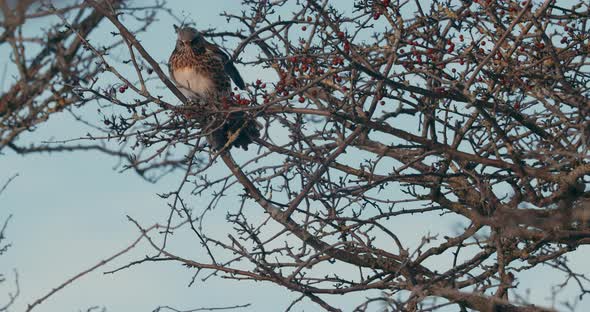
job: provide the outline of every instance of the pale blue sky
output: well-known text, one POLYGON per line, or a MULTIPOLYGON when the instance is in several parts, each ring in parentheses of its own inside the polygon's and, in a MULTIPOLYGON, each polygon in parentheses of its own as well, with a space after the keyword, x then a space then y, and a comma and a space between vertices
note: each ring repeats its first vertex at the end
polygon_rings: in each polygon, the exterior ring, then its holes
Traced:
MULTIPOLYGON (((147 183, 132 172, 119 173, 112 168, 118 163, 113 158, 95 153, 67 153, 51 155, 33 155, 22 157, 6 150, 6 155, 0 155, 0 184, 15 173, 20 174, 0 197, 0 220, 13 213, 7 234, 13 246, 6 255, 0 257, 0 271, 9 276, 13 267, 19 271, 21 292, 13 311, 23 311, 27 305, 67 279, 130 244, 138 235, 136 228, 125 219, 127 214, 148 225, 165 220, 169 212, 165 201, 155 195, 176 188, 179 179, 178 175, 169 176, 154 184, 147 183)), ((101 273, 153 253, 145 244, 113 263, 88 275, 55 295, 34 311, 79 311, 95 305, 107 307, 108 311, 151 311, 159 305, 168 305, 181 309, 234 305, 252 303, 251 307, 242 311, 271 311, 284 310, 300 294, 266 283, 236 282, 214 278, 187 288, 192 273, 180 265, 168 263, 148 263, 109 276, 101 273)), ((213 27, 233 29, 218 13, 238 9, 238 1, 187 1, 173 0, 167 2, 177 13, 195 21, 199 28, 213 27)), ((173 21, 163 13, 155 27, 139 38, 156 60, 166 60, 174 45, 173 21)), ((33 133, 23 135, 23 139, 35 141, 78 137, 81 127, 66 113, 53 117, 33 133)), ((419 228, 401 218, 395 221, 396 230, 409 239, 416 239, 417 234, 452 232, 457 220, 425 218, 419 228)), ((549 279, 555 281, 552 275, 540 269, 519 276, 524 288, 533 287, 532 300, 539 304, 547 303, 549 279)), ((204 251, 193 237, 185 233, 177 233, 172 248, 184 254, 200 258, 204 251)), ((225 212, 220 207, 208 217, 208 234, 224 237, 228 225, 224 221, 225 212)), ((572 259, 572 267, 588 273, 588 248, 580 248, 572 259)), ((351 296, 325 297, 337 306, 346 310, 362 302, 359 297, 351 296)), ((269 75, 255 68, 239 68, 247 82, 269 75)), ((304 300, 294 311, 308 311, 319 310, 317 305, 304 300)), ((4 282, 0 287, 0 305, 12 285, 4 282)), ((91 119, 95 113, 95 107, 84 108, 84 115, 91 119)), ((191 205, 197 209, 203 203, 196 197, 191 205)), ((7 59, 6 51, 0 50, 0 59, 7 59)), ((30 25, 32 31, 42 25, 30 25)))

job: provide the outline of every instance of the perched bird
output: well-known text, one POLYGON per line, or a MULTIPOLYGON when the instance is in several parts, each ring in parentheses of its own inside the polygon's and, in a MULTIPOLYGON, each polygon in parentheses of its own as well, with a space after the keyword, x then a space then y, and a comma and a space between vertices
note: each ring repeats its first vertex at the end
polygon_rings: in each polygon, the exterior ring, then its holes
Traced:
MULTIPOLYGON (((245 86, 244 82, 238 71, 228 56, 217 46, 205 40, 202 34, 193 27, 179 27, 174 25, 177 36, 176 46, 169 59, 170 76, 182 93, 189 99, 196 99, 200 101, 204 101, 209 105, 215 105, 219 108, 233 104, 231 93, 231 78, 237 87, 243 90, 245 86)), ((240 131, 232 144, 247 150, 250 143, 260 136, 259 125, 256 121, 252 120, 243 112, 225 113, 223 120, 215 120, 209 128, 213 129, 208 137, 210 144, 218 150, 224 146, 230 137, 240 131)))

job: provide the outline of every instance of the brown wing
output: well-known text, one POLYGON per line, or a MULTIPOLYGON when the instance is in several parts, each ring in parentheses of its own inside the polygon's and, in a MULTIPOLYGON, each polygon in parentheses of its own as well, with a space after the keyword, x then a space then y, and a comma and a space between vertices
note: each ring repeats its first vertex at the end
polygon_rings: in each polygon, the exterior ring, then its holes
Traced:
POLYGON ((212 52, 221 59, 224 65, 224 71, 233 81, 236 85, 238 87, 243 90, 245 89, 245 84, 240 74, 227 54, 223 52, 220 48, 211 43, 207 42, 206 48, 212 52))
MULTIPOLYGON (((177 86, 178 84, 174 77, 173 72, 173 62, 175 61, 174 59, 178 50, 174 49, 168 61, 169 77, 173 83, 174 82, 177 86)), ((176 25, 173 26, 177 27, 176 25)))

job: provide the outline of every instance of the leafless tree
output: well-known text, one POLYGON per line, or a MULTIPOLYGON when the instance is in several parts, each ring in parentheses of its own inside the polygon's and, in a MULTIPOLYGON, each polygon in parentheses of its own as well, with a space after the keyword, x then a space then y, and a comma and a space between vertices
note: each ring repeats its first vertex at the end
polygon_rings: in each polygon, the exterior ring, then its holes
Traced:
MULTIPOLYGON (((40 11, 6 19, 0 45, 9 44, 21 78, 0 98, 0 149, 7 147, 20 152, 95 149, 126 159, 129 167, 151 181, 174 169, 183 172, 178 188, 159 196, 168 199, 169 218, 157 225, 143 225, 130 217, 140 234, 135 242, 109 259, 123 255, 141 240, 148 240, 155 253, 110 273, 150 261, 179 262, 192 269, 193 281, 218 276, 237 280, 269 282, 302 294, 287 310, 307 298, 328 311, 366 311, 374 304, 391 311, 432 311, 448 306, 465 311, 549 311, 523 299, 518 289, 520 273, 541 266, 564 273, 564 281, 553 281, 558 286, 577 284, 580 300, 589 292, 589 278, 569 267, 567 256, 590 241, 589 173, 590 112, 590 6, 582 0, 573 5, 554 0, 539 1, 418 1, 356 0, 349 11, 339 9, 340 2, 323 0, 289 1, 242 1, 242 14, 223 13, 233 29, 207 29, 203 34, 225 47, 235 63, 270 73, 276 78, 251 81, 247 92, 235 95, 235 105, 191 105, 168 78, 167 68, 142 45, 141 31, 151 24, 157 12, 167 12, 162 4, 134 9, 124 1, 87 0, 62 9, 42 5, 40 11), (207 134, 197 116, 233 113, 240 110, 265 125, 253 151, 237 154, 228 145, 219 151, 212 150, 204 139, 207 134), (79 117, 95 129, 90 134, 48 145, 19 147, 18 136, 64 108, 75 115, 77 107, 98 103, 100 120, 79 117), (193 259, 168 248, 172 232, 188 227, 200 241, 208 258, 193 259), (60 23, 47 34, 47 41, 21 36, 19 23, 42 14, 58 16, 60 23), (206 218, 213 208, 227 211, 226 236, 208 234, 206 218), (330 296, 365 292, 367 299, 356 307, 339 307, 330 301, 330 296), (428 222, 435 220, 460 220, 455 233, 431 233, 428 222), (114 27, 111 43, 88 40, 91 30, 106 24, 114 27), (416 225, 416 233, 401 233, 394 225, 401 219, 416 225), (127 50, 126 59, 116 60, 108 52, 121 47, 127 50), (24 56, 27 44, 45 47, 35 56, 24 56), (195 204, 199 196, 210 200, 206 205, 195 204), (219 167, 225 167, 225 175, 215 175, 219 167)), ((30 305, 33 309, 62 286, 30 305)))

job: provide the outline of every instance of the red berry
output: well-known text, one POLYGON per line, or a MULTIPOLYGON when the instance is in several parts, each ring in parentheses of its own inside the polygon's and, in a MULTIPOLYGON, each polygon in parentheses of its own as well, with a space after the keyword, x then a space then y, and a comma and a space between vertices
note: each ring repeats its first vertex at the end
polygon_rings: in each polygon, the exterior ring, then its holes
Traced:
POLYGON ((302 31, 306 31, 307 29, 306 25, 305 27, 304 25, 302 28, 302 31))
POLYGON ((448 53, 452 53, 454 51, 455 45, 451 43, 451 44, 447 50, 448 53))
POLYGON ((124 87, 126 86, 122 86, 119 88, 119 92, 122 93, 124 93, 125 92, 127 88, 124 87))
POLYGON ((350 51, 350 45, 349 41, 345 41, 344 46, 343 48, 345 53, 349 53, 350 51))
POLYGON ((341 31, 337 32, 337 34, 338 38, 343 39, 345 37, 345 33, 341 31))
POLYGON ((261 85, 261 83, 262 83, 260 79, 257 79, 256 81, 256 85, 261 85))
POLYGON ((305 98, 301 96, 298 98, 299 103, 304 103, 305 102, 305 98))
POLYGON ((379 12, 375 12, 373 15, 373 19, 376 20, 378 20, 380 18, 381 14, 379 12))

